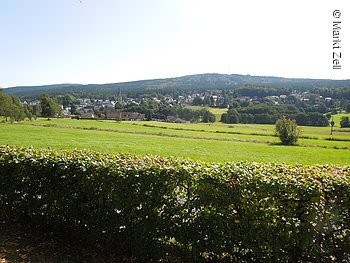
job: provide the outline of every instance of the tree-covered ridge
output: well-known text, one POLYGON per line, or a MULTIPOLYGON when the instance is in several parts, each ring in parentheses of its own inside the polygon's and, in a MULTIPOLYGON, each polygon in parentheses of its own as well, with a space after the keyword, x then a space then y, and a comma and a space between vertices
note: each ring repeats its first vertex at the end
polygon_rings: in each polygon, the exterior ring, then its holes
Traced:
POLYGON ((241 94, 261 93, 261 95, 268 95, 268 93, 276 93, 276 89, 280 92, 286 93, 289 90, 312 90, 319 89, 326 96, 331 95, 334 97, 335 93, 341 93, 343 97, 344 94, 350 98, 349 90, 344 88, 350 87, 350 80, 309 79, 298 79, 275 77, 256 76, 233 74, 199 74, 173 78, 133 81, 120 83, 104 84, 90 84, 86 85, 72 84, 66 84, 39 86, 23 87, 14 87, 5 89, 6 93, 20 96, 33 97, 46 93, 50 95, 60 95, 70 93, 76 96, 110 96, 115 95, 121 92, 130 95, 135 95, 154 93, 154 92, 164 94, 174 93, 188 91, 198 91, 218 89, 234 89, 241 94))

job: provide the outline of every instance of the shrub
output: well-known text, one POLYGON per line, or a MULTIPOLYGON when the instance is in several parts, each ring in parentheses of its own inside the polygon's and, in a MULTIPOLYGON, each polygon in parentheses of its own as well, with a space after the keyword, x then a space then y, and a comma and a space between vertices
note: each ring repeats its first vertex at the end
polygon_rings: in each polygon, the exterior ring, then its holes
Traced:
POLYGON ((108 248, 120 253, 129 253, 146 261, 154 260, 177 262, 221 261, 232 262, 344 262, 350 259, 350 167, 320 166, 290 166, 282 164, 241 162, 237 163, 213 164, 149 156, 115 155, 84 151, 58 151, 15 148, 0 145, 0 221, 24 221, 63 234, 67 237, 108 248))
POLYGON ((350 127, 350 122, 349 117, 346 116, 342 116, 340 122, 340 126, 341 128, 350 127))
POLYGON ((283 118, 276 121, 275 126, 275 130, 276 134, 280 139, 282 144, 287 145, 292 145, 296 143, 298 139, 301 134, 301 130, 300 129, 296 123, 296 121, 294 120, 289 119, 284 116, 283 117, 283 118))
POLYGON ((239 115, 236 109, 229 109, 227 113, 223 113, 221 116, 221 122, 229 124, 235 124, 239 123, 239 115))

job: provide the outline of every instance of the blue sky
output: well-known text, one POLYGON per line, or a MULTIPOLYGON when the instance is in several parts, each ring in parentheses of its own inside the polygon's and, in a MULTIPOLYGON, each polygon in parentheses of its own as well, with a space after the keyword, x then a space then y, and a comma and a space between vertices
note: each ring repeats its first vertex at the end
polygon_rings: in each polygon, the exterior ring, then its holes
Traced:
POLYGON ((345 7, 346 0, 327 1, 323 0, 301 0, 287 1, 267 0, 263 1, 255 0, 93 0, 0 0, 0 87, 65 83, 110 83, 146 79, 171 77, 201 73, 211 73, 264 75, 290 77, 328 78, 339 79, 350 78, 350 17, 350 8, 345 7), (332 13, 334 9, 341 9, 341 28, 342 70, 332 70, 332 13))

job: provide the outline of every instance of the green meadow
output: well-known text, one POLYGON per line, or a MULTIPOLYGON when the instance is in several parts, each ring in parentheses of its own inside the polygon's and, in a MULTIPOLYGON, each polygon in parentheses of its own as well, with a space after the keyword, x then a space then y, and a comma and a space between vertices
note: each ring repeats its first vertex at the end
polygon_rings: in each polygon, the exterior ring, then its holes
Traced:
POLYGON ((298 163, 303 164, 333 164, 346 165, 350 163, 350 129, 335 128, 331 137, 329 127, 301 127, 303 131, 303 136, 298 142, 298 146, 285 146, 279 145, 279 140, 274 134, 274 125, 239 124, 229 125, 219 123, 209 124, 180 124, 157 122, 123 122, 88 120, 62 119, 40 119, 16 123, 0 123, 0 144, 4 144, 28 147, 60 149, 87 149, 112 153, 127 153, 141 155, 149 154, 164 156, 171 156, 211 162, 241 161, 245 160, 261 162, 284 162, 290 164, 298 163))
MULTIPOLYGON (((220 122, 221 118, 221 116, 222 114, 227 112, 229 110, 226 108, 219 108, 207 107, 203 107, 209 110, 210 112, 214 114, 216 118, 216 122, 220 122)), ((199 110, 204 108, 201 106, 186 106, 186 108, 189 108, 195 110, 199 110)))
POLYGON ((341 114, 337 114, 333 116, 335 124, 335 127, 340 127, 340 121, 342 117, 349 117, 350 119, 350 113, 339 113, 341 114))

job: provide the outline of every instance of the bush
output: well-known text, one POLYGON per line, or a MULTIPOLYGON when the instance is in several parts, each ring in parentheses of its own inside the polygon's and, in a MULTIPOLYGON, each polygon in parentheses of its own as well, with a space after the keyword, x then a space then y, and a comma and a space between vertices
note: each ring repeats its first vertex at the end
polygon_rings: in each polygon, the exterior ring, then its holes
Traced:
POLYGON ((284 115, 283 118, 276 121, 275 126, 275 130, 276 134, 280 139, 282 144, 287 145, 292 145, 296 143, 298 139, 301 134, 301 131, 297 124, 295 120, 287 119, 284 115))
POLYGON ((151 156, 139 157, 128 155, 115 155, 84 151, 73 152, 14 148, 0 145, 0 221, 27 222, 81 241, 111 249, 119 253, 128 253, 147 261, 152 259, 175 262, 225 261, 230 262, 343 262, 350 259, 350 167, 318 166, 290 166, 282 164, 237 163, 211 164, 151 156))
POLYGON ((341 128, 350 127, 350 122, 349 117, 346 116, 342 116, 340 122, 340 126, 341 128))
POLYGON ((235 124, 239 123, 239 115, 236 109, 229 109, 227 113, 223 113, 221 116, 221 122, 229 124, 235 124))
POLYGON ((316 112, 309 112, 308 114, 307 112, 308 126, 312 126, 325 127, 329 126, 329 122, 327 118, 324 114, 316 112))

